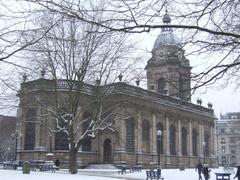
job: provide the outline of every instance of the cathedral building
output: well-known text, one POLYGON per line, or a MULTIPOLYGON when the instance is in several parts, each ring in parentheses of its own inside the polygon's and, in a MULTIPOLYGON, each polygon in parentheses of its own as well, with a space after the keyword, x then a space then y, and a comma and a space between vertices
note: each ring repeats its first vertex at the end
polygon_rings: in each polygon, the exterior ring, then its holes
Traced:
MULTIPOLYGON (((145 89, 122 82, 119 82, 104 86, 98 86, 101 88, 108 86, 113 90, 112 96, 115 102, 124 102, 124 107, 121 108, 119 113, 130 118, 120 121, 116 121, 114 125, 117 132, 108 131, 101 133, 95 138, 84 142, 78 153, 78 161, 85 165, 96 163, 110 163, 115 164, 123 161, 131 165, 142 163, 147 166, 158 162, 158 153, 160 153, 160 165, 164 168, 174 168, 183 166, 188 167, 195 167, 199 160, 212 166, 216 166, 215 147, 215 137, 214 113, 211 107, 204 107, 199 103, 194 105, 191 101, 191 82, 190 80, 191 68, 189 61, 184 55, 184 51, 180 40, 174 33, 172 28, 162 28, 161 32, 158 36, 154 44, 152 51, 152 57, 149 59, 145 68, 147 79, 147 89, 145 89), (160 139, 158 139, 157 132, 161 129, 160 139)), ((51 93, 48 87, 52 84, 52 80, 42 78, 35 80, 21 83, 21 89, 18 94, 20 101, 18 112, 18 128, 22 135, 18 137, 18 145, 17 158, 20 160, 45 160, 47 152, 52 152, 54 156, 62 161, 68 161, 68 145, 67 138, 64 139, 64 135, 60 134, 51 135, 45 127, 41 126, 40 121, 49 121, 42 115, 43 111, 37 106, 32 104, 32 97, 51 99, 51 93), (30 120, 30 123, 23 123, 30 120)), ((82 93, 86 102, 91 96, 91 91, 96 85, 85 84, 85 89, 82 93)), ((59 80, 57 85, 63 92, 66 81, 59 80)), ((164 23, 168 24, 172 21, 167 13, 163 19, 164 23)))

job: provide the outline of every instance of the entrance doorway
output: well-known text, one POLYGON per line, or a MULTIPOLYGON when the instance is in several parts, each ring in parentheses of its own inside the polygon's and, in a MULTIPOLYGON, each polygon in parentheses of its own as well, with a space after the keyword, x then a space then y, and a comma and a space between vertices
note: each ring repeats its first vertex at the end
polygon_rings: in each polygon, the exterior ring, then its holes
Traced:
POLYGON ((112 149, 111 140, 110 139, 106 139, 104 142, 103 159, 104 163, 111 163, 112 161, 112 149))

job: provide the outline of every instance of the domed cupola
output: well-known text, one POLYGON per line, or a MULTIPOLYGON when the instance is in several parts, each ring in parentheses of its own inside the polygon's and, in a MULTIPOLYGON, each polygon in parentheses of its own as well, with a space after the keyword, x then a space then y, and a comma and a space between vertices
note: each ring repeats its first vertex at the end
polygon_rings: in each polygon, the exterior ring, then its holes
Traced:
MULTIPOLYGON (((191 95, 190 88, 191 90, 190 81, 191 68, 189 64, 189 60, 184 56, 184 49, 183 51, 181 40, 173 33, 173 29, 170 27, 163 27, 154 44, 152 51, 152 57, 148 61, 145 69, 147 72, 147 85, 149 90, 155 91, 159 93, 189 101, 191 100, 191 95)), ((171 24, 171 19, 169 15, 166 10, 166 14, 164 15, 162 20, 164 24, 171 24)))
MULTIPOLYGON (((153 48, 153 49, 157 49, 166 46, 176 46, 180 48, 182 47, 182 45, 181 41, 173 32, 172 28, 170 27, 165 27, 161 29, 161 33, 160 33, 155 41, 153 48)), ((164 15, 162 20, 164 24, 170 24, 171 22, 171 18, 167 12, 167 10, 165 15, 164 15)))

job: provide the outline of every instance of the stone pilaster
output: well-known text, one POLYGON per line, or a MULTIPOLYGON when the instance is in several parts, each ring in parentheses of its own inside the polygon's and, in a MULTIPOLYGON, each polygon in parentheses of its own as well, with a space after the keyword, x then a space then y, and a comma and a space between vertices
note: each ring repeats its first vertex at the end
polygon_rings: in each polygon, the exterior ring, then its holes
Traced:
POLYGON ((142 117, 141 113, 142 115, 141 111, 138 111, 137 114, 137 132, 136 130, 137 134, 137 150, 138 152, 142 152, 142 117))
POLYGON ((216 151, 215 152, 215 130, 214 126, 210 126, 210 140, 208 141, 212 144, 209 144, 210 151, 209 154, 210 156, 214 156, 216 151), (210 145, 213 144, 214 144, 214 145, 210 145))
POLYGON ((178 160, 178 165, 180 168, 183 164, 182 157, 182 130, 181 119, 178 119, 178 136, 177 134, 178 140, 178 149, 177 153, 178 157, 177 156, 178 160))
POLYGON ((118 150, 125 152, 126 150, 126 124, 125 120, 120 120, 120 130, 119 137, 120 149, 118 150))
POLYGON ((198 151, 200 156, 203 157, 204 153, 203 144, 204 139, 203 136, 204 132, 203 134, 203 126, 200 122, 199 124, 199 128, 198 126, 199 130, 199 147, 198 151))
POLYGON ((165 163, 166 162, 165 166, 168 167, 172 166, 171 165, 170 156, 170 141, 169 126, 169 119, 170 118, 166 117, 166 131, 163 132, 165 132, 164 137, 166 137, 165 140, 164 144, 166 144, 166 159, 165 163))
POLYGON ((17 150, 21 150, 23 146, 22 145, 22 141, 23 131, 22 127, 23 125, 21 121, 20 121, 23 115, 22 112, 22 108, 19 107, 17 111, 17 116, 16 129, 17 133, 18 131, 17 148, 16 146, 17 150))
POLYGON ((181 121, 182 120, 178 119, 178 155, 181 156, 182 154, 182 132, 181 121))
POLYGON ((166 131, 163 132, 165 132, 164 137, 166 137, 165 140, 164 144, 166 144, 166 154, 169 155, 170 153, 170 144, 169 129, 169 119, 170 118, 166 117, 166 131))
POLYGON ((187 144, 189 144, 188 148, 189 156, 192 156, 192 122, 190 119, 189 124, 189 136, 188 137, 189 141, 188 139, 189 143, 187 144))
POLYGON ((157 145, 157 141, 156 137, 157 139, 156 132, 156 114, 153 114, 152 117, 152 151, 153 153, 157 153, 157 148, 156 143, 157 145))
MULTIPOLYGON (((36 123, 35 126, 35 149, 39 149, 40 145, 40 137, 41 139, 40 135, 41 137, 40 130, 40 123, 36 123)), ((40 116, 41 118, 41 108, 39 107, 37 108, 36 117, 36 122, 40 122, 41 121, 40 116)))

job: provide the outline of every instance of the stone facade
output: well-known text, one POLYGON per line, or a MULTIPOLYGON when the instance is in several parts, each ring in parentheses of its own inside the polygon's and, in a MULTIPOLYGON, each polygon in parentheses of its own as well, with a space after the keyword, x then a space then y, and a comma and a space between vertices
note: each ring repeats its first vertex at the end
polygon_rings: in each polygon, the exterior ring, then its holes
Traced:
POLYGON ((217 150, 218 164, 222 166, 230 166, 237 165, 240 160, 240 129, 239 125, 240 121, 240 114, 239 112, 235 113, 231 112, 232 113, 227 113, 224 115, 220 115, 220 119, 216 122, 216 135, 217 141, 216 139, 217 145, 217 150))
MULTIPOLYGON (((191 167, 195 167, 199 160, 213 166, 216 165, 214 142, 215 127, 213 110, 202 106, 191 103, 190 84, 190 73, 191 68, 188 61, 184 56, 184 52, 179 41, 175 37, 171 28, 163 29, 154 45, 152 52, 152 57, 148 62, 146 67, 147 75, 147 90, 142 88, 133 86, 122 82, 115 83, 104 86, 85 84, 82 91, 82 102, 86 104, 91 98, 92 92, 97 86, 100 90, 110 92, 106 107, 121 102, 121 106, 115 110, 122 117, 126 117, 121 120, 117 120, 114 125, 116 132, 108 131, 101 133, 94 139, 82 146, 78 154, 78 160, 84 165, 95 163, 118 163, 123 161, 133 165, 142 162, 145 166, 149 166, 158 162, 158 152, 160 152, 160 165, 165 168, 173 168, 182 166, 191 167), (162 135, 159 144, 157 142, 157 131, 162 130, 162 135)), ((18 159, 25 160, 44 160, 46 153, 51 152, 62 161, 68 161, 68 149, 62 150, 56 149, 56 138, 48 132, 47 128, 42 126, 40 122, 49 123, 49 126, 54 126, 53 122, 50 118, 46 118, 44 109, 40 108, 38 104, 34 103, 36 99, 44 104, 46 108, 51 109, 52 108, 50 104, 53 93, 51 86, 54 84, 53 80, 42 79, 21 83, 21 90, 18 95, 20 99, 18 115, 19 119, 19 129, 22 133, 23 137, 18 144, 18 159), (27 127, 28 118, 40 123, 32 124, 31 128, 27 127), (29 130, 34 136, 29 137, 29 130), (29 144, 27 141, 35 142, 29 144), (30 150, 25 148, 30 146, 30 150)), ((64 90, 66 86, 67 82, 63 80, 56 81, 57 87, 64 95, 64 90)), ((170 23, 169 18, 166 14, 164 23, 170 23)))

